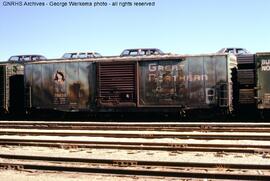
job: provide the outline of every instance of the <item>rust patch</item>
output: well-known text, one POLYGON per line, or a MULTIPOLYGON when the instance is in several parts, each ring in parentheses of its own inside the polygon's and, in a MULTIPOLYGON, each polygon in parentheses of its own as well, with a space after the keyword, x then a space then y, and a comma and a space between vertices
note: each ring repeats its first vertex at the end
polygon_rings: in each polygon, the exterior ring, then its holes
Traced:
POLYGON ((86 97, 87 95, 84 88, 83 84, 79 83, 81 82, 77 82, 75 83, 74 83, 70 85, 69 86, 69 95, 68 95, 70 103, 73 104, 79 104, 79 105, 87 103, 84 101, 87 101, 87 97, 86 97))

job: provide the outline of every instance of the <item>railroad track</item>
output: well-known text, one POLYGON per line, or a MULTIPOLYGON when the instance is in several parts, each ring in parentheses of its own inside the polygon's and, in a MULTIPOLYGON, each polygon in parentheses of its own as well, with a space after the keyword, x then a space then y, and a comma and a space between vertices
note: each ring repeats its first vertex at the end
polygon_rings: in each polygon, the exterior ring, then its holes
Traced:
POLYGON ((205 152, 216 152, 220 153, 229 152, 241 153, 262 154, 270 154, 270 145, 262 145, 232 144, 212 144, 206 143, 202 144, 196 143, 187 143, 183 144, 179 143, 166 143, 144 142, 125 142, 121 141, 121 142, 117 141, 111 142, 113 141, 85 141, 73 140, 75 141, 67 140, 55 140, 33 139, 4 139, 0 138, 0 145, 26 146, 45 147, 52 147, 68 149, 90 148, 101 149, 111 149, 134 150, 148 150, 171 151, 182 151, 205 152))
MULTIPOLYGON (((262 144, 257 140, 264 141, 270 141, 270 124, 266 123, 252 124, 254 123, 237 124, 231 123, 227 124, 213 123, 92 123, 62 122, 28 122, 6 121, 0 121, 0 145, 5 147, 6 145, 19 146, 18 151, 21 146, 52 147, 67 149, 87 148, 102 149, 133 150, 142 150, 173 151, 210 152, 217 152, 214 154, 222 154, 228 152, 260 154, 270 155, 270 144, 262 144), (180 139, 211 140, 253 140, 253 144, 232 144, 224 143, 220 144, 187 142, 181 143, 180 139), (93 141, 96 137, 104 137, 103 140, 107 138, 144 138, 144 141, 121 141, 121 139, 117 139, 117 141, 93 141), (172 143, 164 142, 150 142, 155 138, 170 138, 176 142, 172 143), (52 136, 54 139, 34 138, 31 136, 52 136), (64 139, 63 136, 67 137, 74 136, 76 140, 64 139), (85 136, 89 138, 87 141, 79 140, 85 136), (28 136, 26 137, 15 138, 19 136, 28 136)), ((142 175, 172 177, 197 178, 230 179, 261 180, 270 180, 270 165, 244 164, 227 164, 205 163, 177 162, 165 162, 134 160, 93 159, 62 157, 62 158, 38 156, 0 154, 0 168, 7 169, 29 170, 28 169, 94 173, 122 174, 127 175, 142 175)))
POLYGON ((263 132, 270 133, 270 124, 266 123, 243 123, 245 124, 239 123, 228 123, 224 124, 220 123, 99 123, 93 122, 95 123, 61 122, 30 122, 22 121, 24 122, 16 121, 0 121, 0 128, 5 129, 5 128, 14 129, 35 129, 58 130, 67 130, 65 129, 74 130, 125 130, 156 131, 164 131, 187 132, 195 131, 202 132, 263 132))
POLYGON ((224 140, 259 140, 270 141, 270 134, 250 134, 252 133, 240 134, 232 133, 230 134, 214 133, 210 133, 204 132, 206 133, 187 132, 183 133, 179 132, 175 133, 165 132, 147 132, 139 131, 135 132, 125 131, 121 131, 117 132, 109 131, 81 131, 76 132, 68 130, 40 130, 35 130, 31 131, 25 130, 0 130, 0 135, 21 135, 26 136, 24 135, 35 136, 77 136, 98 137, 102 137, 125 138, 171 138, 186 139, 211 140, 215 139, 224 140))
POLYGON ((200 178, 226 179, 265 180, 270 180, 270 165, 256 164, 226 164, 204 163, 182 162, 168 162, 154 161, 132 160, 97 159, 93 159, 68 157, 53 157, 39 156, 17 155, 0 154, 1 161, 0 164, 0 168, 4 169, 25 170, 33 169, 38 170, 66 171, 71 172, 98 173, 133 175, 161 176, 168 177, 177 177, 200 178))

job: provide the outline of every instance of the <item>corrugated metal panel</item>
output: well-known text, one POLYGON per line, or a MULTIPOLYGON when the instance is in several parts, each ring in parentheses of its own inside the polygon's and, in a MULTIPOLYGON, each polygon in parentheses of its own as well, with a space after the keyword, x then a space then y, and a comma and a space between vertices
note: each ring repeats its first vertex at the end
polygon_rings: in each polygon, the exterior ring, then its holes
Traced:
POLYGON ((120 62, 114 63, 110 62, 97 63, 98 93, 98 104, 102 107, 117 107, 126 106, 131 107, 136 106, 136 66, 135 62, 120 62))
POLYGON ((237 58, 238 65, 249 64, 254 64, 255 63, 255 59, 253 54, 247 54, 249 55, 244 54, 242 55, 238 55, 237 58))
POLYGON ((238 68, 237 73, 237 77, 239 88, 239 106, 241 110, 241 104, 247 105, 254 106, 255 100, 254 101, 255 94, 255 90, 254 90, 256 82, 255 84, 255 80, 256 78, 255 69, 255 58, 254 54, 242 54, 244 55, 239 55, 237 56, 238 68))
POLYGON ((238 81, 240 85, 241 87, 241 85, 248 86, 250 84, 252 84, 254 88, 255 82, 255 74, 254 69, 244 69, 242 70, 238 70, 238 81))
POLYGON ((253 104, 255 103, 254 94, 254 89, 240 89, 239 92, 240 92, 239 97, 239 103, 242 104, 253 104))

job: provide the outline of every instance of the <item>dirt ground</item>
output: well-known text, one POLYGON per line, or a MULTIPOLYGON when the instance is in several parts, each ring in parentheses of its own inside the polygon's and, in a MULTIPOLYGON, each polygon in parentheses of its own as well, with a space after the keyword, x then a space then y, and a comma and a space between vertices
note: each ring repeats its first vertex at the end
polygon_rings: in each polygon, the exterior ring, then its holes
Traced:
MULTIPOLYGON (((120 176, 116 175, 92 174, 70 173, 52 172, 26 171, 0 170, 0 180, 3 181, 119 181, 117 180, 126 181, 157 181, 162 180, 171 181, 188 180, 186 179, 173 178, 155 177, 145 177, 139 176, 141 177, 135 176, 120 176)), ((204 180, 202 179, 191 179, 194 180, 204 180)))

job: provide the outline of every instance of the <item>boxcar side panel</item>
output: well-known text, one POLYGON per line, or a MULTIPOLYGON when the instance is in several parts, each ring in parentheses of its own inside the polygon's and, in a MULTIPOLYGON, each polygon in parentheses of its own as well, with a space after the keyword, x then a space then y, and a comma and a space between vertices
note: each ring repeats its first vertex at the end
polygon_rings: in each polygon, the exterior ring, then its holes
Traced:
POLYGON ((30 64, 26 65, 25 75, 25 85, 32 89, 29 91, 27 107, 30 107, 46 109, 52 109, 68 111, 71 110, 87 110, 94 106, 95 84, 95 80, 96 78, 92 62, 62 62, 58 63, 42 63, 30 64))
POLYGON ((170 105, 176 106, 181 105, 181 100, 179 95, 176 91, 176 81, 181 71, 181 66, 180 61, 170 60, 164 61, 155 61, 139 62, 139 88, 140 86, 139 95, 139 104, 142 106, 161 105, 172 106, 170 105))
POLYGON ((199 107, 205 104, 205 87, 204 82, 208 79, 204 72, 203 67, 204 69, 203 62, 203 57, 187 57, 186 60, 188 63, 188 73, 185 75, 187 80, 188 80, 189 86, 189 92, 188 90, 189 95, 187 105, 190 107, 199 107))
POLYGON ((204 74, 207 75, 207 81, 205 81, 205 100, 206 104, 212 105, 216 105, 217 104, 216 87, 216 64, 215 57, 211 56, 213 57, 208 56, 210 57, 204 57, 204 66, 203 71, 204 69, 204 74))
POLYGON ((227 56, 217 56, 215 60, 215 62, 216 68, 215 66, 216 74, 216 87, 218 102, 218 106, 221 107, 227 107, 229 106, 229 102, 230 96, 229 98, 230 92, 230 86, 228 81, 229 73, 230 73, 228 70, 228 61, 227 56))
POLYGON ((257 99, 257 107, 260 109, 269 109, 270 107, 270 83, 269 85, 270 79, 270 52, 268 53, 262 53, 256 54, 257 72, 257 88, 258 86, 257 94, 258 98, 257 99))
POLYGON ((216 56, 215 59, 215 65, 216 77, 216 81, 217 85, 219 83, 227 83, 227 77, 228 79, 227 70, 227 57, 225 56, 216 56))
POLYGON ((79 65, 79 83, 78 87, 79 93, 79 108, 82 109, 90 109, 95 107, 95 99, 96 81, 96 73, 94 64, 91 62, 80 62, 79 65))
POLYGON ((24 73, 24 77, 25 93, 25 107, 27 108, 31 108, 32 106, 32 95, 33 79, 33 65, 31 64, 27 64, 26 66, 25 64, 24 70, 25 68, 24 73))
POLYGON ((42 101, 41 104, 43 108, 53 108, 53 92, 54 88, 52 83, 53 75, 53 65, 51 64, 43 64, 42 67, 42 94, 40 96, 42 97, 42 101))
POLYGON ((226 107, 229 103, 228 99, 229 95, 228 76, 229 78, 228 63, 228 59, 227 55, 213 55, 209 56, 188 56, 178 60, 170 60, 144 61, 139 62, 139 106, 144 107, 182 107, 194 109, 217 107, 226 107))
POLYGON ((80 89, 79 74, 79 63, 77 62, 73 62, 75 63, 68 63, 64 66, 66 66, 65 75, 66 88, 67 104, 69 104, 69 108, 74 109, 78 109, 79 107, 79 93, 80 89))
POLYGON ((43 100, 41 96, 42 94, 42 65, 36 65, 32 67, 32 74, 33 72, 32 79, 32 85, 31 94, 32 106, 35 107, 40 108, 42 100, 43 100))

